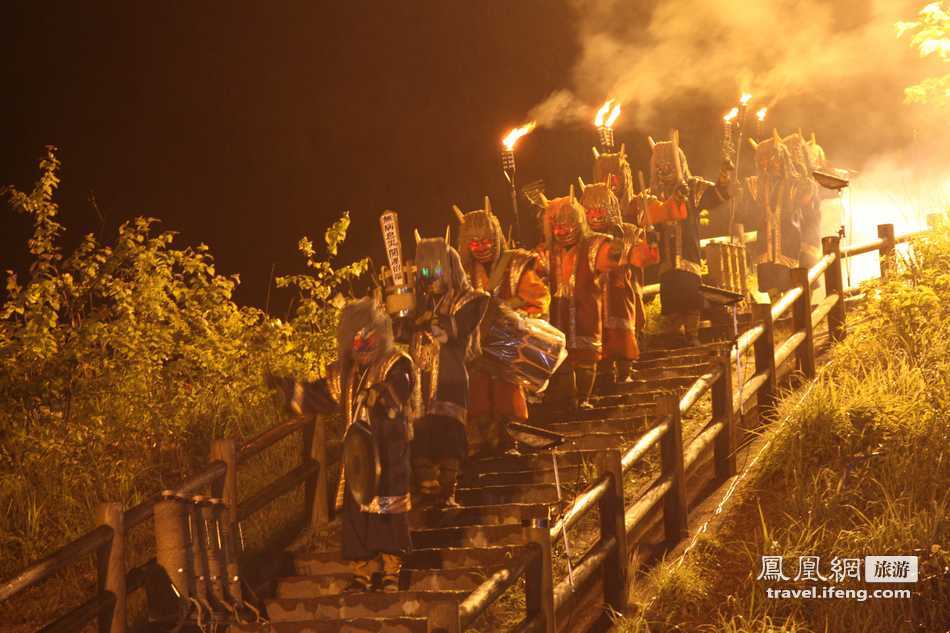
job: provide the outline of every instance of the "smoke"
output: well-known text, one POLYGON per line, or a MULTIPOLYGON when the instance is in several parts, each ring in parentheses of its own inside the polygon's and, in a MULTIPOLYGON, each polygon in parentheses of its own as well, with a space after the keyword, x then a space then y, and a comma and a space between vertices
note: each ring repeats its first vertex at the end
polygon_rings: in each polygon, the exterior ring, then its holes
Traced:
POLYGON ((687 111, 698 103, 713 104, 725 113, 745 90, 753 95, 753 109, 766 105, 780 116, 773 123, 789 123, 833 131, 837 124, 850 129, 840 140, 853 142, 872 151, 905 142, 922 123, 920 109, 903 106, 903 88, 940 68, 933 60, 921 60, 904 39, 896 38, 895 22, 915 18, 923 0, 771 0, 767 2, 672 0, 632 3, 626 0, 575 1, 578 35, 582 51, 570 75, 570 88, 556 91, 530 112, 542 127, 591 121, 594 110, 609 96, 625 104, 620 126, 652 130, 673 110, 687 111), (871 143, 860 142, 862 136, 882 137, 871 143))

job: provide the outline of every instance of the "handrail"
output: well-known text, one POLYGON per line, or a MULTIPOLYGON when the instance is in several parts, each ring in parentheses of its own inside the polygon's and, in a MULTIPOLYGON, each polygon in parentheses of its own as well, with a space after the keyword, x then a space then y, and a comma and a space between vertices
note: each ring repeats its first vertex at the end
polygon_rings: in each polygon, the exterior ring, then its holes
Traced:
POLYGON ((466 628, 498 598, 524 574, 527 568, 541 554, 537 548, 531 548, 529 556, 513 558, 511 565, 495 572, 465 598, 459 606, 459 614, 462 630, 466 628))
POLYGON ((243 463, 279 441, 295 432, 300 430, 310 422, 308 418, 300 416, 286 421, 262 432, 244 444, 238 451, 238 462, 243 463))
POLYGON ((883 239, 878 238, 867 242, 856 245, 852 245, 846 248, 841 249, 842 257, 845 258, 867 253, 880 249, 885 243, 883 239))
POLYGON ((574 499, 570 506, 550 529, 550 537, 552 542, 559 537, 563 531, 572 528, 603 496, 609 490, 611 483, 611 478, 610 474, 605 474, 574 499))
POLYGON ((109 526, 101 525, 71 542, 45 558, 32 564, 13 577, 5 581, 0 587, 0 600, 5 600, 46 579, 81 557, 91 554, 111 540, 113 531, 109 526))

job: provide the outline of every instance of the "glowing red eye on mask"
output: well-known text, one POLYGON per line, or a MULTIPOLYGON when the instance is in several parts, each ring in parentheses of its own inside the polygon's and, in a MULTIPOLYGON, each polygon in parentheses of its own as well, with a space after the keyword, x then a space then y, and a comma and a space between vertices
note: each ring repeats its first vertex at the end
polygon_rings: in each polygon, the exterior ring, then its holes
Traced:
POLYGON ((376 333, 371 331, 361 331, 354 337, 352 346, 353 352, 358 354, 368 352, 375 346, 377 339, 376 333))

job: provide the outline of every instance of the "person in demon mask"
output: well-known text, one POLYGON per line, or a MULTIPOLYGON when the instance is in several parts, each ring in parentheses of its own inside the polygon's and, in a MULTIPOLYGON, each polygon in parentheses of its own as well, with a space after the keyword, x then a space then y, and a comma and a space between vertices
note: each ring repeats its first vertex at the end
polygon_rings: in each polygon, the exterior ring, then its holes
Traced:
POLYGON ((337 394, 346 416, 348 432, 355 431, 350 425, 363 425, 371 435, 380 468, 379 484, 374 497, 359 503, 348 480, 343 501, 342 557, 355 562, 355 574, 350 590, 365 590, 372 585, 387 589, 396 589, 402 556, 411 549, 408 514, 410 507, 410 460, 409 449, 412 432, 408 415, 414 372, 411 357, 395 348, 391 320, 372 298, 349 302, 343 309, 337 330, 339 378, 337 394))
MULTIPOLYGON (((452 207, 460 223, 457 245, 462 265, 474 288, 491 294, 493 302, 498 302, 524 314, 536 317, 547 316, 550 300, 548 288, 537 272, 538 255, 523 249, 509 248, 498 219, 492 212, 490 200, 486 195, 483 209, 464 213, 456 206, 452 207)), ((470 438, 478 436, 482 452, 493 453, 508 448, 509 441, 504 429, 507 421, 525 421, 529 417, 523 387, 513 380, 502 378, 487 365, 476 358, 470 366, 469 425, 474 428, 470 438)))
POLYGON ((461 463, 468 453, 466 426, 469 403, 469 376, 466 365, 470 342, 486 311, 490 295, 484 291, 473 289, 463 267, 458 252, 448 244, 448 230, 444 238, 421 239, 416 232, 416 319, 409 350, 420 371, 417 409, 425 414, 416 423, 412 451, 413 470, 420 493, 430 500, 446 505, 455 505, 454 494, 461 463))
POLYGON ((782 141, 789 150, 798 183, 800 188, 798 199, 801 209, 801 225, 800 230, 801 242, 798 260, 800 266, 810 268, 821 258, 821 202, 820 189, 812 174, 817 169, 823 166, 823 151, 821 147, 806 140, 800 130, 783 138, 782 141))
POLYGON ((671 141, 655 142, 650 138, 651 151, 649 197, 647 205, 648 220, 660 230, 660 286, 661 312, 667 320, 669 334, 683 337, 684 344, 697 346, 700 316, 704 301, 701 291, 701 252, 699 230, 701 213, 722 205, 730 196, 729 181, 734 166, 727 160, 723 165, 716 183, 692 175, 684 151, 680 148, 678 131, 674 129, 671 141))
POLYGON ((556 374, 558 388, 551 394, 556 397, 573 398, 576 408, 588 408, 592 406, 589 401, 596 377, 597 363, 603 356, 603 297, 600 276, 624 264, 623 258, 630 251, 623 239, 591 231, 588 225, 584 208, 575 197, 573 184, 568 196, 549 200, 545 199, 544 224, 545 246, 549 271, 547 276, 552 293, 550 323, 565 333, 569 359, 556 374))
MULTIPOLYGON (((817 202, 817 192, 814 181, 803 174, 805 166, 796 164, 791 152, 777 131, 773 129, 773 136, 760 142, 749 139, 755 151, 756 174, 747 178, 745 182, 747 224, 754 226, 759 233, 758 244, 761 250, 758 259, 759 290, 773 292, 785 290, 785 276, 774 271, 798 267, 803 245, 803 221, 806 208, 813 206, 813 201, 817 202)), ((815 222, 810 211, 809 222, 815 226, 815 232, 820 234, 820 222, 815 222)))
POLYGON ((623 240, 626 251, 621 257, 623 265, 603 274, 600 281, 603 295, 603 347, 604 357, 613 363, 616 382, 630 381, 633 362, 639 357, 638 332, 642 331, 642 313, 636 309, 642 288, 637 281, 634 271, 658 260, 658 249, 646 242, 644 231, 634 224, 624 222, 621 216, 619 203, 608 183, 604 182, 587 185, 580 178, 581 202, 586 211, 587 222, 591 229, 623 240))

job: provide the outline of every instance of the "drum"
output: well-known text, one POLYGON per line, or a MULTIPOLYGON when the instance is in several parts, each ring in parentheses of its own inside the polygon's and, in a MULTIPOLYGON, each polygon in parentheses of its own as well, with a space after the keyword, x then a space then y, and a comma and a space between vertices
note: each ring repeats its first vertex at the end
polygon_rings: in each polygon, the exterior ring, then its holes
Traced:
POLYGON ((364 422, 358 420, 350 424, 344 437, 343 444, 343 452, 344 474, 347 488, 355 501, 361 506, 367 505, 378 495, 381 473, 381 466, 377 446, 371 430, 364 422))
POLYGON ((539 393, 545 389, 548 381, 567 356, 565 336, 561 331, 540 319, 523 316, 496 300, 492 300, 480 327, 482 360, 488 367, 491 374, 521 385, 532 393, 539 393))

